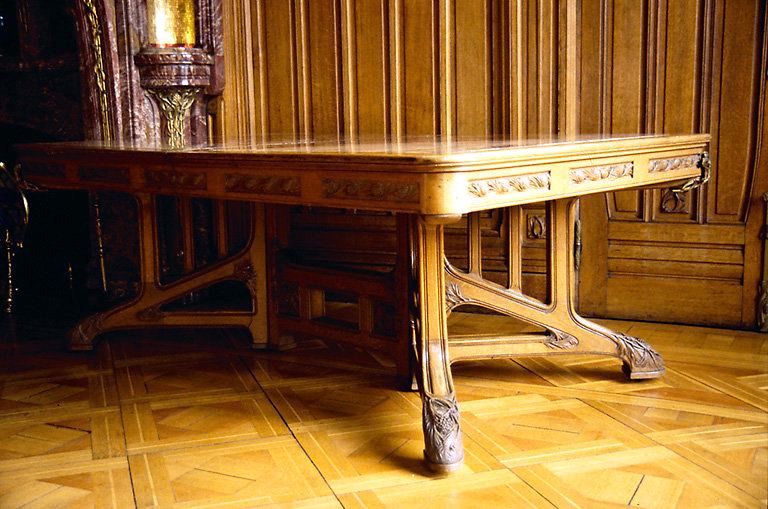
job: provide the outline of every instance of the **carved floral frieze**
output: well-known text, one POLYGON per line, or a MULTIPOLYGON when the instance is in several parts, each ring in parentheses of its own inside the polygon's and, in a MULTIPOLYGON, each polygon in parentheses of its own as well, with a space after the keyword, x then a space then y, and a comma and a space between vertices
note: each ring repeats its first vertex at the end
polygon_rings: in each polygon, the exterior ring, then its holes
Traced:
POLYGON ((225 190, 228 192, 264 195, 291 196, 301 196, 301 182, 299 177, 287 176, 258 176, 235 174, 227 174, 225 177, 225 190))
POLYGON ((129 170, 125 168, 88 167, 83 167, 78 170, 79 179, 83 181, 125 184, 130 183, 130 177, 129 170))
POLYGON ((164 188, 171 187, 189 189, 206 189, 207 185, 206 176, 204 173, 191 173, 172 170, 145 170, 145 179, 148 186, 153 187, 164 188))
POLYGON ((382 182, 378 181, 355 180, 324 179, 322 183, 325 198, 351 199, 355 200, 360 199, 367 200, 388 201, 412 203, 419 203, 420 187, 418 183, 382 182))
POLYGON ((605 180, 614 180, 633 176, 634 165, 632 162, 622 163, 623 164, 578 168, 570 170, 570 182, 577 185, 587 182, 593 182, 605 180))
POLYGON ((660 173, 677 170, 698 167, 701 158, 700 154, 683 157, 651 160, 649 164, 649 173, 660 173))
POLYGON ((541 172, 543 173, 513 177, 479 180, 470 182, 468 186, 468 191, 472 194, 478 197, 483 197, 492 193, 499 195, 515 192, 520 192, 550 188, 550 172, 541 172))
POLYGON ((26 163, 24 166, 24 174, 34 177, 34 176, 57 177, 64 178, 66 175, 64 166, 60 164, 40 164, 26 163))

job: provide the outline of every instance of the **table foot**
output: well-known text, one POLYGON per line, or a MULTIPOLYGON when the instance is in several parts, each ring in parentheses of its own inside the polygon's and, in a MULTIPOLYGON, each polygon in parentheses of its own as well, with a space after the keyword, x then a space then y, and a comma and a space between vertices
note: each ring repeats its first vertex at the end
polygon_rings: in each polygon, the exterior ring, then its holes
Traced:
POLYGON ((459 468, 463 461, 463 449, 458 407, 454 393, 441 397, 425 393, 422 395, 423 415, 423 428, 425 443, 424 455, 430 469, 437 472, 450 472, 459 468))
POLYGON ((460 469, 463 465, 463 460, 453 464, 440 464, 431 462, 426 456, 425 452, 425 459, 427 467, 430 471, 440 475, 444 475, 452 473, 460 469))
POLYGON ((104 313, 97 313, 87 317, 79 322, 70 332, 68 337, 69 341, 68 345, 70 350, 77 351, 88 351, 93 350, 93 344, 96 337, 103 332, 104 313))
POLYGON ((646 342, 638 338, 620 333, 613 334, 613 339, 616 343, 618 356, 623 362, 622 368, 625 374, 631 379, 651 379, 661 377, 665 372, 665 366, 662 357, 646 342))

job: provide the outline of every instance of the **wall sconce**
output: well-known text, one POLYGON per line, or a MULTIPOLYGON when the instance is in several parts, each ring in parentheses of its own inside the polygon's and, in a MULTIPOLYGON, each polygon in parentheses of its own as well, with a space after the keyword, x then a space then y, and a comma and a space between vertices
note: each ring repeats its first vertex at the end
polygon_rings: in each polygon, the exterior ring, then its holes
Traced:
POLYGON ((195 25, 196 21, 194 0, 147 0, 148 40, 148 44, 153 47, 194 47, 196 43, 195 25))
POLYGON ((196 47, 196 25, 195 0, 147 0, 148 43, 134 58, 140 73, 140 84, 155 98, 162 116, 162 142, 171 148, 182 148, 186 143, 185 119, 192 105, 200 93, 211 84, 211 75, 212 57, 200 48, 196 47))

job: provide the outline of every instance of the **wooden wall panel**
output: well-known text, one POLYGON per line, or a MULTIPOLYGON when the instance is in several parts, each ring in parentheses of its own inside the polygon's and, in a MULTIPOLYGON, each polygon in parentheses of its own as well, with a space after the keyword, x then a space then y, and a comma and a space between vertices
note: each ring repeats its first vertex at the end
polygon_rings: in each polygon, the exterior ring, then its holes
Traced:
POLYGON ((491 56, 490 0, 456 0, 453 18, 455 26, 455 101, 456 137, 488 138, 493 135, 491 80, 492 82, 491 56))
POLYGON ((440 133, 440 99, 439 76, 440 55, 438 50, 439 38, 437 23, 437 12, 438 2, 426 0, 417 2, 402 0, 392 0, 395 5, 395 51, 402 54, 402 58, 395 58, 395 78, 397 82, 396 107, 402 108, 398 130, 404 134, 403 140, 421 136, 433 136, 440 133))
POLYGON ((729 3, 706 0, 651 0, 644 2, 585 0, 581 6, 592 16, 600 12, 600 24, 590 23, 582 16, 581 74, 599 82, 597 98, 587 80, 582 81, 581 131, 620 134, 639 132, 678 133, 710 131, 712 135, 713 178, 707 188, 677 196, 666 189, 582 199, 584 260, 580 277, 582 311, 592 315, 749 327, 755 323, 757 282, 753 265, 759 263, 758 257, 746 257, 745 252, 754 252, 758 239, 744 235, 750 199, 768 188, 768 182, 757 183, 756 140, 762 128, 757 109, 765 94, 765 81, 758 78, 765 73, 765 4, 759 1, 729 3))
MULTIPOLYGON (((765 184, 756 181, 758 107, 764 97, 765 2, 744 0, 738 4, 711 0, 238 0, 224 3, 227 89, 214 109, 220 138, 258 139, 267 138, 339 137, 362 140, 406 140, 425 136, 486 136, 495 139, 546 138, 554 134, 565 112, 558 112, 558 65, 562 66, 562 12, 580 13, 578 19, 578 111, 575 113, 580 133, 712 132, 713 182, 705 190, 678 196, 668 190, 617 193, 583 200, 584 260, 581 271, 582 311, 605 316, 747 326, 754 322, 757 273, 747 252, 755 252, 757 240, 745 235, 750 203, 765 184), (664 295, 672 289, 688 304, 671 305, 664 295), (634 306, 634 295, 645 296, 642 306, 634 306), (722 295, 716 305, 705 295, 722 295)), ((347 263, 388 263, 394 250, 392 217, 346 212, 293 209, 297 248, 317 260, 345 260, 347 263), (355 223, 370 244, 346 246, 338 241, 355 223)), ((482 219, 489 277, 502 277, 507 227, 503 215, 482 219)), ((525 236, 524 279, 534 293, 543 287, 544 231, 525 236)), ((460 261, 464 244, 462 228, 452 231, 452 256, 460 261)), ((520 215, 523 228, 543 214, 542 208, 528 207, 520 215)))
POLYGON ((717 150, 713 152, 717 172, 714 177, 707 205, 707 218, 713 222, 744 223, 746 207, 749 195, 755 155, 756 129, 760 84, 766 82, 759 79, 762 35, 758 32, 766 28, 762 26, 765 3, 758 1, 749 2, 745 1, 735 3, 715 2, 715 24, 713 79, 716 86, 713 96, 713 116, 711 128, 717 150))
POLYGON ((256 56, 259 60, 258 68, 262 82, 259 92, 266 115, 262 118, 266 120, 263 130, 268 133, 270 139, 282 140, 297 139, 299 135, 298 73, 296 51, 295 2, 278 2, 266 0, 256 2, 258 15, 260 16, 257 37, 261 46, 256 56))
POLYGON ((343 70, 344 78, 346 137, 351 140, 368 139, 380 141, 388 138, 391 132, 390 53, 390 40, 389 3, 377 0, 346 0, 342 2, 343 16, 342 20, 343 36, 344 64, 343 70))
POLYGON ((341 70, 341 56, 340 1, 312 2, 305 0, 298 0, 299 50, 300 62, 297 66, 300 79, 299 97, 302 113, 299 117, 302 126, 301 137, 305 139, 325 138, 338 139, 343 135, 343 92, 341 70))
MULTIPOLYGON (((227 47, 226 90, 215 106, 218 138, 247 140, 343 137, 363 141, 403 140, 430 137, 547 138, 555 132, 557 121, 557 4, 554 0, 533 3, 515 0, 237 0, 224 5, 224 28, 227 47)), ((395 252, 393 216, 336 210, 294 208, 290 210, 293 232, 290 242, 293 249, 311 261, 380 266, 391 263, 395 252), (356 232, 353 243, 348 242, 350 229, 356 232)), ((508 233, 505 214, 499 213, 482 220, 489 278, 506 278, 508 233)), ((532 236, 526 244, 523 266, 527 286, 535 293, 544 294, 544 237, 532 236)), ((467 256, 462 251, 464 230, 460 226, 449 231, 451 254, 459 261, 467 256)), ((529 209, 528 215, 542 216, 541 207, 529 209)))

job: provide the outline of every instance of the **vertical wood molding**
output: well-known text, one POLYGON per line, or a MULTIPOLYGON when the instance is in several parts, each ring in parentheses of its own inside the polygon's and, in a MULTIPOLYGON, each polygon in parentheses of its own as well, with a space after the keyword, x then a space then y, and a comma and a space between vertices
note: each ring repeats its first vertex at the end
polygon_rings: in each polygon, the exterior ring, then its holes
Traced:
POLYGON ((456 27, 455 18, 456 0, 437 0, 437 26, 439 30, 439 45, 436 49, 439 53, 439 67, 435 73, 435 78, 439 83, 439 94, 440 98, 439 107, 440 114, 439 133, 444 139, 451 140, 457 134, 456 125, 456 44, 456 27))

